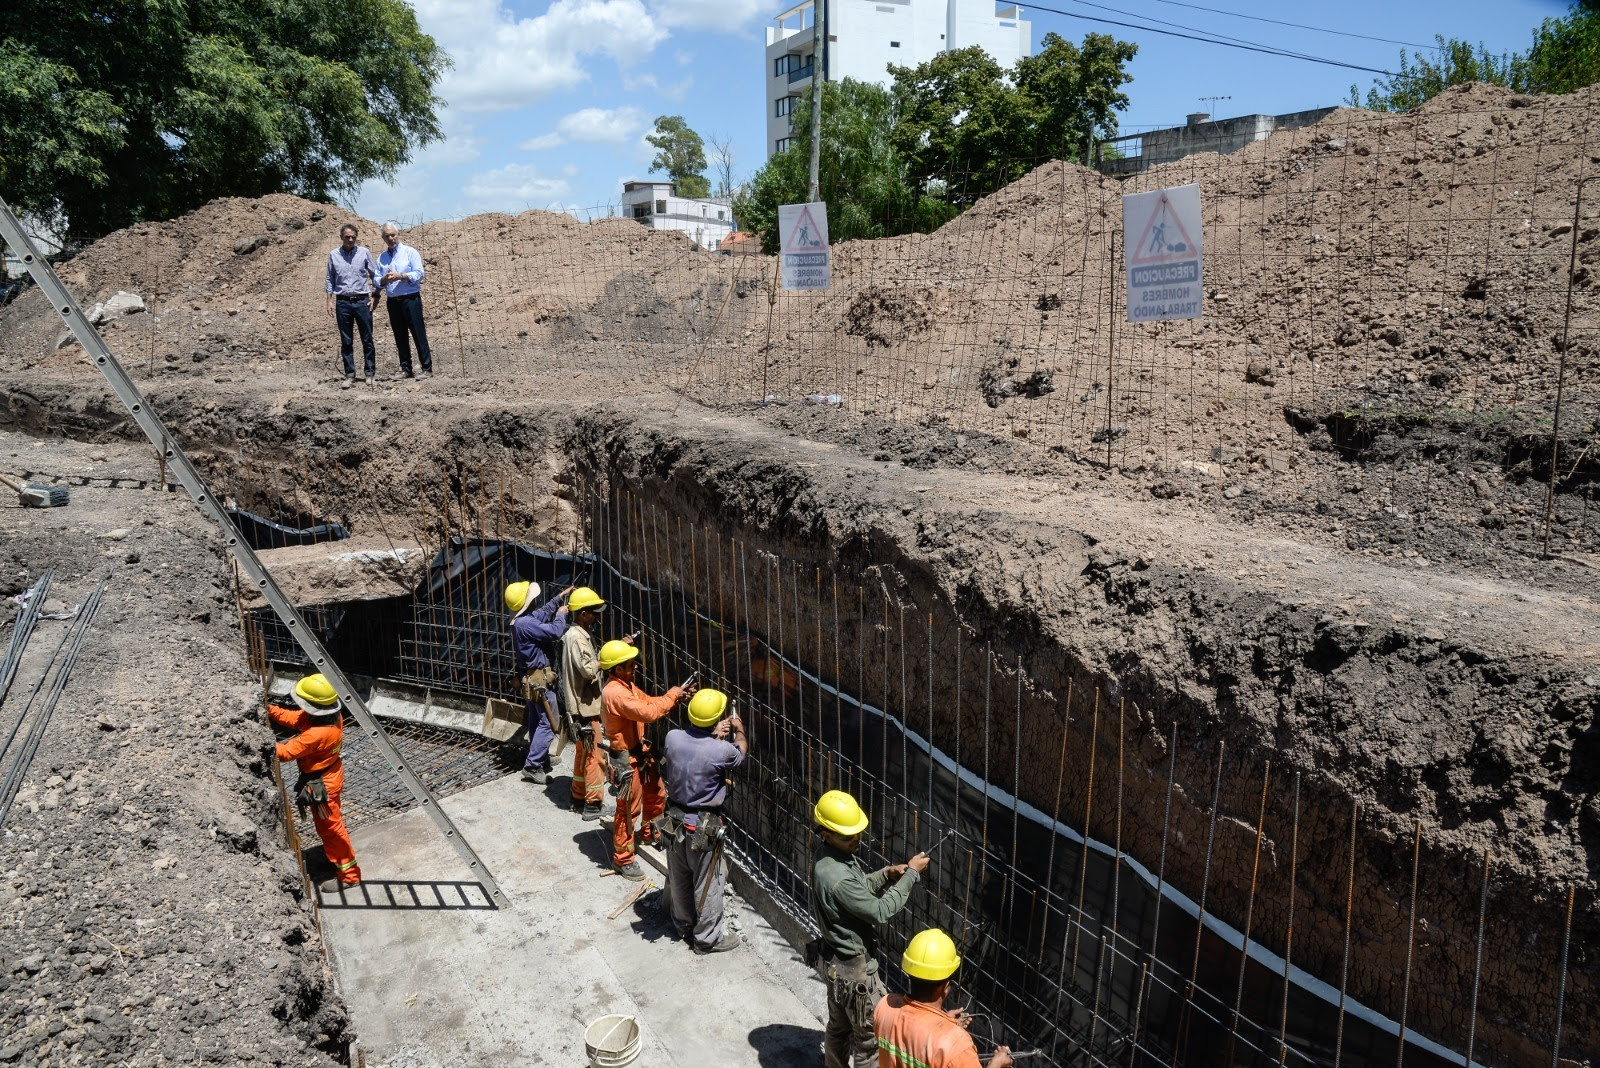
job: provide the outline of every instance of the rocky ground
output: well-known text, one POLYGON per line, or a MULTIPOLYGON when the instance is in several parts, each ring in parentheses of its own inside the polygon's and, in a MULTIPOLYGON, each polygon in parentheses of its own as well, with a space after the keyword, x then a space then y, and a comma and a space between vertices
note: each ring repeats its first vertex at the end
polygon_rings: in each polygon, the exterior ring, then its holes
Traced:
MULTIPOLYGON (((347 1026, 304 891, 299 863, 282 838, 278 789, 270 770, 272 736, 260 711, 259 688, 244 662, 231 569, 188 498, 152 490, 75 487, 68 508, 25 511, 0 494, 0 587, 7 621, 16 607, 8 600, 55 567, 53 597, 79 605, 101 578, 110 578, 104 599, 0 839, 0 1063, 25 1065, 332 1064, 344 1048, 347 1026)), ((96 479, 149 476, 141 449, 37 441, 10 432, 0 436, 0 466, 16 467, 41 461, 96 479)), ((4 710, 8 730, 69 622, 41 621, 4 710)))

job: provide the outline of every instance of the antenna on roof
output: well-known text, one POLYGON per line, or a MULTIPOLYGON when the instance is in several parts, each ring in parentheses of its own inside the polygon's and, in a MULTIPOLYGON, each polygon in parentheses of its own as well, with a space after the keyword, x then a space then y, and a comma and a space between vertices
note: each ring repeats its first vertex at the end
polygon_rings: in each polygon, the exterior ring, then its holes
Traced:
POLYGON ((1219 95, 1215 96, 1207 96, 1198 98, 1202 103, 1206 103, 1208 106, 1207 110, 1209 114, 1215 114, 1215 102, 1223 100, 1232 100, 1231 96, 1227 95, 1219 95))

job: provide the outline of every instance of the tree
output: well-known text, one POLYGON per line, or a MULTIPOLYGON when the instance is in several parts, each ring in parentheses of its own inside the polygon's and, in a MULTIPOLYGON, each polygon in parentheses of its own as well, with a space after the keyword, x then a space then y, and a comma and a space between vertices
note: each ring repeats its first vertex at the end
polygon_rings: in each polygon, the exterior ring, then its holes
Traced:
MULTIPOLYGON (((848 78, 838 83, 824 83, 822 101, 823 136, 819 166, 819 194, 828 205, 830 241, 836 241, 930 231, 954 216, 955 209, 935 198, 917 194, 908 183, 906 165, 892 143, 890 133, 895 125, 894 98, 886 89, 848 78)), ((808 91, 794 106, 791 147, 770 157, 733 204, 742 229, 761 232, 765 253, 778 251, 777 207, 806 201, 812 116, 808 91)))
POLYGON ((646 136, 646 141, 658 150, 650 168, 652 173, 660 171, 668 174, 679 196, 697 198, 709 196, 711 186, 703 174, 707 164, 702 138, 688 126, 683 116, 658 116, 652 134, 646 136))
POLYGON ((391 178, 416 148, 440 138, 433 87, 450 62, 402 0, 358 0, 332 5, 311 0, 213 0, 205 3, 153 0, 11 0, 0 7, 0 112, 0 186, 19 208, 81 243, 136 221, 173 217, 220 196, 290 192, 318 200, 354 193, 366 180, 391 178))
POLYGON ((1006 71, 979 46, 944 52, 917 67, 889 66, 897 115, 890 141, 906 162, 912 184, 923 190, 935 179, 943 183, 945 199, 964 206, 1024 174, 1033 164, 1030 134, 1036 120, 1036 105, 1005 80, 1006 71))
POLYGON ((1078 47, 1052 32, 1045 35, 1039 53, 1019 60, 1013 76, 1017 90, 1032 101, 1035 111, 1031 155, 1042 158, 1079 158, 1083 163, 1083 149, 1088 139, 1105 140, 1117 135, 1116 112, 1127 109, 1130 100, 1119 88, 1133 78, 1124 68, 1136 55, 1138 46, 1103 34, 1089 33, 1078 47))
POLYGON ((1399 73, 1376 80, 1363 101, 1356 86, 1351 86, 1350 105, 1380 111, 1404 111, 1413 109, 1450 86, 1480 81, 1527 93, 1569 93, 1600 81, 1600 3, 1587 0, 1573 4, 1566 17, 1545 19, 1533 33, 1533 44, 1526 54, 1513 52, 1497 56, 1480 43, 1476 48, 1462 39, 1437 36, 1437 59, 1400 52, 1399 73))
POLYGON ((733 193, 733 172, 735 164, 735 155, 732 136, 712 134, 709 139, 711 149, 710 162, 717 179, 715 193, 716 197, 731 197, 733 193))

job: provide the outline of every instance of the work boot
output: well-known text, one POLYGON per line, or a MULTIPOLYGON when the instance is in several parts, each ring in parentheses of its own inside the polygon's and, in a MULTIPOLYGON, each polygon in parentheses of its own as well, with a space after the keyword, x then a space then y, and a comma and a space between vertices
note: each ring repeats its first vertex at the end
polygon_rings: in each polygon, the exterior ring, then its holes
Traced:
POLYGON ((572 812, 579 814, 583 812, 586 803, 584 797, 575 797, 570 799, 570 808, 572 812))
POLYGON ((547 781, 547 772, 541 767, 535 767, 533 768, 524 768, 521 775, 523 781, 538 785, 544 785, 547 781))
POLYGON ((346 390, 350 389, 353 385, 355 380, 353 376, 348 376, 342 379, 340 386, 341 389, 346 390))
POLYGON ((597 801, 584 804, 582 811, 582 817, 584 821, 589 822, 599 821, 602 817, 603 811, 603 806, 602 802, 597 801))
POLYGON ((645 881, 645 875, 636 860, 623 865, 613 864, 613 870, 619 875, 631 881, 645 881))
POLYGON ((326 880, 319 884, 317 888, 321 893, 332 895, 361 886, 360 880, 346 883, 335 877, 326 880))
POLYGON ((429 379, 433 376, 431 370, 422 370, 416 377, 418 381, 429 379))
POLYGON ((388 381, 400 381, 414 377, 409 371, 401 371, 387 376, 388 381))
POLYGON ((366 386, 375 390, 376 387, 376 381, 374 377, 369 375, 365 379, 366 386))
POLYGON ((728 931, 720 941, 710 947, 699 943, 694 943, 694 950, 697 955, 706 955, 724 952, 734 949, 742 944, 742 937, 736 932, 728 931))

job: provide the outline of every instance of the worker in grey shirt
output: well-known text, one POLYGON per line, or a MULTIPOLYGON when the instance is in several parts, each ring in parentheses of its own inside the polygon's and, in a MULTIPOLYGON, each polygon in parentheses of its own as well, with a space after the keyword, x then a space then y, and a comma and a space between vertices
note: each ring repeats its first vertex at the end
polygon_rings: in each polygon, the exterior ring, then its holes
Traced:
POLYGON ((372 330, 372 314, 380 291, 377 286, 378 270, 369 250, 357 243, 358 229, 348 222, 340 229, 340 246, 329 253, 326 269, 325 288, 327 313, 336 319, 340 335, 343 370, 342 388, 348 389, 355 381, 353 354, 353 332, 358 329, 362 339, 365 381, 373 386, 375 375, 375 351, 372 330))
POLYGON ((665 777, 668 803, 661 822, 667 845, 667 886, 671 917, 680 937, 691 944, 698 955, 735 949, 742 941, 737 933, 724 931, 724 890, 727 874, 721 811, 727 795, 729 773, 743 762, 748 750, 744 727, 737 714, 728 714, 728 697, 719 690, 707 688, 697 691, 688 705, 689 728, 671 730, 664 739, 665 777))

